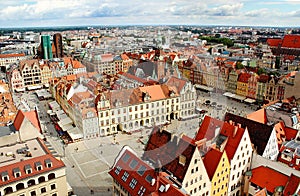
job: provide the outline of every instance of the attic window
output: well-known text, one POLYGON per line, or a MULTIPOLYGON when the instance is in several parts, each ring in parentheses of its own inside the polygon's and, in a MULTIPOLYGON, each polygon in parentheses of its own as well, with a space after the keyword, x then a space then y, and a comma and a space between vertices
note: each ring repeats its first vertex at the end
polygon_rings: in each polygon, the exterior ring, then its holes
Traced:
POLYGON ((179 158, 179 163, 184 166, 186 162, 186 157, 184 155, 180 155, 179 158))
POLYGON ((14 177, 17 178, 21 176, 21 173, 19 168, 14 168, 13 171, 14 177))
POLYGON ((2 181, 4 181, 4 182, 9 180, 8 172, 6 171, 5 171, 1 173, 2 181))
POLYGON ((32 169, 30 165, 28 164, 24 166, 25 173, 28 174, 32 173, 32 169))
POLYGON ((52 161, 50 159, 46 159, 45 162, 46 167, 48 168, 52 167, 52 161))
POLYGON ((40 161, 36 162, 35 161, 35 166, 37 171, 43 170, 42 169, 42 165, 40 161))

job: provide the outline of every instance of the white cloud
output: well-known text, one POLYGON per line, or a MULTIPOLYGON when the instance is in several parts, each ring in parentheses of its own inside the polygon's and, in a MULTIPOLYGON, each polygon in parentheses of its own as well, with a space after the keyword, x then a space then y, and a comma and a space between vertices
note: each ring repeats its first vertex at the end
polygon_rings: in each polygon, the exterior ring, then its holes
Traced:
POLYGON ((227 24, 246 25, 251 22, 255 25, 263 22, 267 25, 286 23, 286 25, 295 24, 296 17, 300 17, 300 11, 296 10, 287 12, 280 11, 280 5, 278 10, 270 9, 266 3, 272 4, 273 6, 277 3, 299 3, 300 1, 293 0, 267 1, 262 2, 257 0, 209 0, 211 1, 203 0, 154 0, 146 2, 142 0, 129 1, 119 0, 25 0, 10 0, 1 2, 0 13, 0 27, 10 26, 39 25, 55 25, 60 24, 79 25, 102 24, 106 23, 117 24, 174 24, 178 23, 183 24, 227 24), (251 9, 249 4, 254 2, 257 6, 251 9), (278 17, 278 21, 274 21, 274 17, 278 17))

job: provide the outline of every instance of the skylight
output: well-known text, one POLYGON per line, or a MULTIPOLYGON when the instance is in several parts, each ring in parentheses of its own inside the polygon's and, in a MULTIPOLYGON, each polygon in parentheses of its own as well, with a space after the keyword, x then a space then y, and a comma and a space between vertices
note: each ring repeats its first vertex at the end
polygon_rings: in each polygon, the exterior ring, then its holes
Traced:
POLYGON ((122 159, 122 161, 126 163, 129 159, 130 157, 130 155, 129 154, 125 154, 122 159))
POLYGON ((146 169, 147 168, 143 165, 141 165, 138 170, 137 173, 141 176, 145 173, 146 169))
POLYGON ((138 163, 138 160, 137 162, 134 158, 130 163, 129 167, 130 165, 130 168, 134 169, 137 165, 138 163))
POLYGON ((148 175, 147 175, 145 179, 146 179, 147 182, 151 183, 153 178, 152 176, 148 175))

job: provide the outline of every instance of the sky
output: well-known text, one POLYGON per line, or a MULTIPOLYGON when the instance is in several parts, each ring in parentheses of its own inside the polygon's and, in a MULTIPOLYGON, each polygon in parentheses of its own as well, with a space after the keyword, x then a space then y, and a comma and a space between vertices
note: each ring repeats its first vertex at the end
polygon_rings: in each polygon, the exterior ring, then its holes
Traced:
POLYGON ((300 0, 201 0, 152 0, 148 1, 142 0, 0 0, 0 28, 13 27, 38 27, 61 26, 81 26, 104 25, 209 25, 262 26, 285 27, 300 27, 300 0))

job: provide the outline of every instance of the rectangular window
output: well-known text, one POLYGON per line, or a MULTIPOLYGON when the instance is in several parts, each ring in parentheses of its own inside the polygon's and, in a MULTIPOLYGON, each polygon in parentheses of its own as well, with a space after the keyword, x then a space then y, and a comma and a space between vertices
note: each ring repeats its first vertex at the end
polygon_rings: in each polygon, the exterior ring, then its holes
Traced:
POLYGON ((57 189, 56 188, 56 184, 51 184, 50 186, 51 190, 57 189))
POLYGON ((46 187, 44 187, 40 189, 41 191, 41 193, 45 193, 46 191, 46 187))
POLYGON ((115 170, 115 172, 118 176, 119 174, 122 169, 120 166, 117 166, 115 170))
POLYGON ((32 196, 36 196, 36 192, 35 191, 31 191, 30 194, 32 196))
POLYGON ((124 172, 123 177, 122 175, 122 179, 125 183, 127 179, 128 179, 129 175, 129 173, 125 172, 124 172))
POLYGON ((130 183, 130 185, 129 183, 130 188, 134 189, 137 183, 137 180, 133 178, 130 183))

